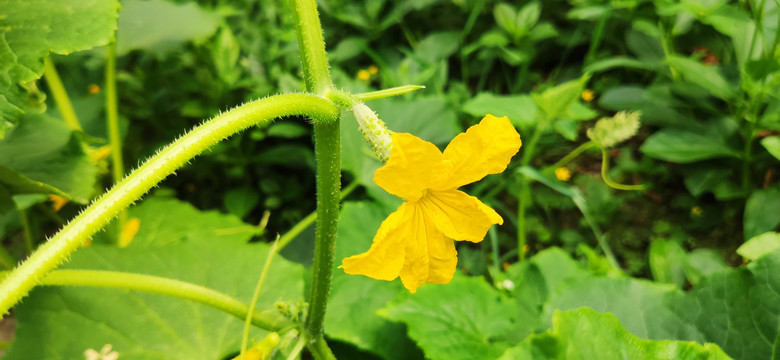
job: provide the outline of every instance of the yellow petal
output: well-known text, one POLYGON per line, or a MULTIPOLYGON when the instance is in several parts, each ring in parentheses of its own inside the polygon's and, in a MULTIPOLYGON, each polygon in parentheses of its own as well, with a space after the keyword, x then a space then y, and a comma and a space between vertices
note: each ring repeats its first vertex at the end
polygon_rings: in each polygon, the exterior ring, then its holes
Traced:
POLYGON ((448 237, 457 240, 464 240, 474 242, 481 242, 492 224, 503 224, 503 219, 492 209, 475 197, 468 195, 461 191, 455 190, 430 191, 419 202, 426 210, 438 230, 448 237))
POLYGON ((443 238, 443 234, 438 233, 432 224, 426 224, 425 217, 423 213, 423 209, 416 203, 409 205, 412 215, 407 225, 411 231, 410 237, 406 243, 405 250, 405 261, 400 273, 400 276, 403 284, 410 292, 415 293, 418 287, 427 282, 429 275, 429 256, 428 247, 429 237, 434 237, 434 242, 437 235, 443 238))
POLYGON ((430 283, 443 284, 449 283, 452 279, 456 270, 457 260, 457 253, 453 239, 444 236, 428 236, 429 267, 429 274, 426 282, 430 283))
POLYGON ((409 223, 414 215, 414 209, 404 202, 399 208, 384 220, 373 240, 373 244, 367 252, 343 259, 342 266, 346 274, 361 274, 379 280, 391 281, 397 278, 404 264, 405 254, 405 244, 411 236, 409 223))
POLYGON ((439 179, 443 176, 441 151, 433 144, 406 133, 396 133, 392 135, 393 143, 388 162, 376 171, 374 177, 374 182, 388 192, 407 200, 414 201, 418 200, 423 194, 424 189, 428 188, 433 179, 439 179))
POLYGON ((452 171, 448 180, 440 183, 436 183, 434 188, 438 190, 456 189, 462 186, 479 180, 489 174, 496 174, 504 171, 512 158, 518 151, 521 145, 520 136, 506 117, 499 118, 489 114, 482 119, 480 123, 469 128, 465 133, 461 133, 452 140, 443 153, 444 160, 452 165, 452 171))
POLYGON ((457 252, 452 239, 448 238, 437 229, 431 216, 424 207, 417 203, 409 206, 415 212, 408 225, 412 230, 413 237, 406 244, 406 253, 404 265, 400 273, 402 283, 411 293, 415 293, 418 287, 425 283, 435 283, 442 284, 450 282, 455 272, 457 263, 457 252))

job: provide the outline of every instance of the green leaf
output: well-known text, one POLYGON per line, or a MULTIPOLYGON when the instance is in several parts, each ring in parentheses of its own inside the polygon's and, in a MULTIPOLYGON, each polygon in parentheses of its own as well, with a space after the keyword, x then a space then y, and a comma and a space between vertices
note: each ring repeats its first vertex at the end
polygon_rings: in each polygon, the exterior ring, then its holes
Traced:
POLYGON ((506 3, 501 2, 496 5, 493 10, 493 14, 496 22, 501 28, 509 34, 513 36, 518 33, 519 29, 517 27, 516 21, 517 13, 514 7, 506 3))
POLYGON ((4 186, 10 194, 54 194, 65 197, 69 196, 58 189, 38 181, 32 180, 19 173, 4 166, 0 165, 0 184, 4 186))
POLYGON ((755 260, 780 248, 780 233, 774 232, 767 232, 749 239, 737 249, 737 253, 748 260, 755 260))
POLYGON ((245 217, 258 203, 260 199, 260 196, 256 190, 250 187, 241 187, 243 188, 230 189, 225 195, 224 202, 225 206, 230 213, 235 215, 240 218, 245 217))
POLYGON ((728 268, 728 266, 724 260, 722 254, 712 249, 697 249, 689 252, 684 268, 686 277, 691 284, 698 285, 703 278, 722 270, 728 268))
POLYGON ((185 42, 202 40, 214 34, 220 22, 220 15, 207 11, 201 8, 194 2, 178 4, 162 0, 123 0, 122 5, 122 12, 119 20, 117 42, 117 55, 123 55, 135 49, 142 49, 153 52, 162 53, 169 51, 185 42))
POLYGON ((306 126, 297 122, 289 121, 281 121, 273 123, 267 130, 267 134, 270 136, 290 139, 295 138, 301 137, 309 134, 309 128, 306 126))
POLYGON ((542 312, 544 304, 548 301, 550 296, 560 288, 570 283, 592 276, 592 275, 560 248, 553 247, 540 252, 527 261, 510 266, 506 271, 507 280, 497 285, 510 291, 517 304, 518 314, 518 320, 510 332, 521 339, 535 331, 543 329, 542 312))
POLYGON ((744 239, 750 239, 765 232, 772 230, 780 224, 780 190, 774 188, 755 190, 747 200, 745 207, 743 225, 744 239))
POLYGON ((726 353, 735 358, 748 360, 771 359, 773 343, 778 334, 778 325, 777 320, 780 316, 780 279, 777 275, 780 270, 780 252, 776 251, 760 258, 746 267, 729 271, 721 271, 703 279, 685 298, 670 305, 675 307, 680 319, 696 327, 705 336, 706 340, 720 345, 726 353))
MULTIPOLYGON (((16 309, 18 324, 14 341, 5 359, 83 359, 86 349, 98 350, 108 343, 124 359, 154 360, 169 359, 221 359, 239 350, 244 321, 206 306, 175 298, 128 290, 64 287, 38 287, 16 309)), ((168 277, 212 288, 248 303, 268 253, 266 244, 214 240, 208 236, 223 229, 179 216, 160 223, 157 235, 162 236, 176 231, 167 227, 174 225, 178 228, 189 226, 203 234, 173 245, 168 239, 150 238, 146 243, 152 244, 169 243, 152 249, 140 246, 122 249, 94 244, 77 252, 63 267, 72 268, 134 272, 168 277)), ((258 311, 273 309, 277 301, 297 301, 303 297, 303 268, 277 256, 271 267, 258 303, 258 311)), ((265 335, 263 331, 253 329, 249 338, 259 340, 265 335)))
POLYGON ((343 270, 337 268, 344 258, 367 251, 371 245, 373 236, 380 224, 394 209, 385 207, 373 202, 345 202, 341 209, 334 267, 334 275, 332 289, 325 320, 325 332, 328 337, 351 343, 361 349, 369 351, 381 356, 385 359, 406 359, 423 358, 418 350, 405 334, 403 325, 391 322, 377 315, 376 311, 386 306, 388 302, 399 294, 407 291, 398 280, 390 282, 371 279, 363 276, 345 274, 343 270))
POLYGON ((588 359, 660 359, 693 360, 706 359, 710 360, 723 359, 731 359, 715 344, 700 345, 695 343, 669 340, 661 341, 646 340, 636 336, 625 329, 613 314, 602 314, 587 308, 581 309, 563 312, 557 310, 553 316, 553 328, 548 332, 530 337, 518 345, 507 350, 500 359, 502 360, 527 359, 583 360, 588 359))
POLYGON ((516 18, 516 28, 522 31, 521 35, 524 35, 530 31, 537 23, 540 17, 541 13, 541 6, 539 2, 535 1, 529 2, 518 11, 516 18))
POLYGON ((671 286, 633 279, 588 278, 567 283, 556 292, 545 306, 546 320, 556 310, 571 310, 586 306, 601 312, 609 312, 615 315, 627 330, 641 338, 650 339, 673 339, 716 343, 730 356, 741 359, 770 359, 774 340, 778 333, 777 320, 780 314, 780 277, 776 276, 780 269, 780 251, 775 251, 761 257, 742 269, 705 270, 701 272, 717 271, 708 275, 703 275, 693 289, 684 293, 671 286))
POLYGON ((176 199, 158 196, 152 196, 136 206, 131 207, 128 211, 128 218, 138 218, 140 222, 139 229, 130 246, 148 248, 176 244, 194 240, 211 241, 215 243, 245 243, 258 232, 255 227, 244 223, 236 216, 223 214, 217 211, 200 211, 190 204, 176 199))
POLYGON ((571 310, 586 306, 601 312, 608 312, 614 314, 628 331, 642 338, 651 339, 681 339, 702 342, 707 340, 696 326, 680 319, 674 307, 668 307, 667 303, 680 297, 682 293, 676 290, 672 284, 660 284, 642 280, 630 279, 595 278, 583 279, 562 289, 551 297, 550 301, 546 304, 544 319, 548 321, 556 310, 571 310))
POLYGON ((27 193, 32 192, 30 186, 42 184, 39 194, 53 190, 49 193, 62 194, 78 203, 88 203, 94 192, 98 169, 85 152, 84 147, 78 136, 74 133, 60 120, 43 115, 29 115, 0 142, 0 166, 5 168, 0 174, 0 183, 15 184, 10 190, 16 190, 27 193), (7 173, 8 168, 15 173, 7 173))
POLYGON ((30 104, 24 84, 40 78, 43 73, 43 60, 50 52, 65 54, 107 44, 113 39, 116 28, 118 3, 114 0, 87 0, 71 1, 49 0, 0 0, 0 6, 3 10, 3 16, 0 16, 0 95, 0 136, 1 140, 9 129, 30 105, 35 106, 40 104, 30 104))
POLYGON ((532 94, 533 101, 544 111, 547 120, 555 120, 567 109, 580 98, 582 91, 591 76, 585 73, 581 78, 567 82, 539 93, 532 94))
POLYGON ((492 114, 496 116, 507 116, 512 124, 521 129, 531 129, 536 125, 537 107, 529 95, 503 96, 486 93, 479 93, 477 96, 466 102, 463 106, 463 111, 469 114, 480 118, 488 114, 492 114))
POLYGON ((430 64, 434 64, 442 60, 445 60, 457 51, 460 46, 460 32, 449 31, 443 32, 434 32, 429 35, 419 42, 415 54, 430 64))
POLYGON ((773 156, 780 161, 780 136, 774 136, 772 137, 767 137, 761 140, 762 146, 773 156))
POLYGON ((426 358, 434 360, 443 359, 453 360, 462 359, 494 359, 501 355, 508 344, 500 339, 510 327, 515 319, 515 305, 491 287, 481 278, 469 278, 457 276, 450 284, 442 285, 424 284, 416 294, 402 293, 385 308, 380 310, 379 314, 391 320, 405 323, 411 338, 415 340, 425 353, 426 358))
POLYGON ((718 139, 714 137, 679 129, 666 128, 656 132, 647 139, 640 148, 641 151, 649 156, 663 160, 678 163, 689 163, 707 159, 726 157, 731 157, 738 158, 740 154, 718 139))
POLYGON ((567 140, 572 141, 576 141, 578 137, 579 129, 579 122, 574 120, 562 119, 553 124, 555 131, 562 136, 567 140))
POLYGON ((674 284, 678 288, 682 289, 685 284, 685 279, 684 265, 687 259, 684 249, 677 243, 673 241, 660 239, 652 242, 649 251, 649 265, 654 278, 657 282, 674 284))
POLYGON ((689 192, 694 196, 698 197, 707 191, 713 190, 727 181, 732 174, 732 170, 728 168, 714 166, 709 163, 706 162, 702 163, 692 164, 681 170, 684 176, 684 183, 689 192))
POLYGON ((736 86, 728 81, 715 66, 709 66, 688 58, 676 56, 670 56, 666 58, 669 66, 680 73, 685 81, 695 84, 706 90, 712 95, 721 99, 726 100, 733 98, 736 94, 736 86))
POLYGON ((638 132, 640 125, 640 112, 629 112, 621 111, 614 116, 609 118, 605 117, 596 122, 595 126, 587 130, 587 137, 603 148, 610 148, 621 142, 629 139, 634 136, 638 132))
POLYGON ((408 101, 402 101, 389 98, 371 102, 368 104, 378 115, 381 120, 385 122, 389 129, 396 132, 405 132, 414 134, 424 140, 439 144, 446 144, 463 130, 458 121, 456 113, 452 106, 440 98, 432 97, 426 97, 408 101))

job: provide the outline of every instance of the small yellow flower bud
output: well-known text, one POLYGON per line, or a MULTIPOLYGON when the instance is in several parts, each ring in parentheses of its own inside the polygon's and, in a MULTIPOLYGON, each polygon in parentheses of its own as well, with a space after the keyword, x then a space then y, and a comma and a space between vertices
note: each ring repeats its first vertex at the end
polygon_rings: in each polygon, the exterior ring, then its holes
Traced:
POLYGON ((568 168, 562 167, 555 169, 555 174, 557 179, 561 181, 567 181, 571 179, 571 172, 568 168))
POLYGON ((369 80, 371 75, 369 71, 364 69, 362 69, 358 71, 357 76, 358 79, 363 81, 367 81, 369 80))
POLYGON ((595 97, 595 95, 593 91, 589 89, 586 89, 582 91, 581 97, 585 102, 589 102, 592 101, 595 97))
POLYGON ((386 126, 370 108, 362 103, 360 103, 353 106, 352 110, 365 140, 370 143, 373 149, 381 161, 386 162, 389 157, 392 141, 391 133, 386 126))
POLYGON ((119 242, 119 246, 123 248, 129 245, 132 241, 138 232, 140 227, 140 219, 136 218, 132 218, 126 222, 121 232, 119 242))
POLYGON ((100 92, 100 86, 99 86, 96 84, 90 84, 88 87, 88 92, 90 95, 94 95, 100 92))
POLYGON ((368 67, 368 71, 371 75, 375 75, 377 74, 379 70, 377 66, 376 65, 372 65, 368 67))
POLYGON ((691 213, 695 216, 700 217, 702 216, 704 212, 702 208, 699 206, 695 206, 691 209, 691 213))

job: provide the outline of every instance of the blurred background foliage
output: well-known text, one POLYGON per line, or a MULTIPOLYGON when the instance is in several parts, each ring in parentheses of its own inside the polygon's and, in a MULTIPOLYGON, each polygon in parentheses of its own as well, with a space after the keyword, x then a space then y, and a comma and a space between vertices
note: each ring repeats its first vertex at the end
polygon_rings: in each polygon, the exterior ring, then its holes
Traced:
MULTIPOLYGON (((688 289, 711 272, 747 261, 735 251, 747 240, 776 229, 780 222, 780 56, 779 3, 773 0, 724 1, 562 0, 517 2, 486 0, 320 0, 319 4, 334 85, 355 93, 408 84, 426 85, 426 89, 397 98, 368 103, 393 130, 411 132, 440 146, 488 113, 508 116, 523 137, 523 148, 505 174, 490 176, 465 190, 497 209, 506 221, 481 244, 459 244, 459 267, 464 274, 482 276, 500 285, 521 253, 531 255, 555 246, 581 261, 594 273, 631 275, 688 289), (621 143, 589 148, 554 174, 552 166, 590 139, 588 132, 600 118, 609 118, 619 111, 639 111, 641 126, 621 143), (621 191, 607 185, 602 177, 602 153, 611 165, 606 176, 620 183, 645 186, 639 191, 621 191), (527 234, 526 247, 518 249, 518 231, 527 234)), ((304 90, 295 33, 285 0, 184 1, 124 0, 117 35, 119 111, 126 167, 132 168, 184 132, 217 113, 259 97, 304 90)), ((84 132, 73 132, 57 124, 43 124, 61 116, 50 96, 45 99, 47 119, 29 115, 0 142, 1 166, 66 192, 73 200, 59 210, 43 195, 13 195, 14 204, 0 213, 0 236, 14 261, 25 256, 25 237, 39 243, 80 210, 84 204, 111 184, 108 160, 95 154, 107 143, 103 81, 105 49, 98 48, 53 58, 80 119, 84 132), (24 131, 34 125, 61 139, 46 162, 55 163, 67 158, 67 171, 29 169, 19 165, 24 131)), ((264 231, 254 231, 254 239, 274 239, 314 210, 314 159, 310 128, 304 119, 286 118, 227 139, 159 185, 155 195, 179 198, 203 211, 218 210, 254 225, 263 223, 264 231)), ((349 199, 390 211, 398 202, 371 183, 372 173, 379 165, 360 138, 350 114, 343 114, 344 183, 363 185, 349 199)), ((288 259, 309 264, 311 235, 306 232, 283 253, 288 259)), ((112 242, 116 234, 111 228, 94 241, 112 242)), ((374 345, 331 333, 364 349, 374 345)), ((361 229, 369 241, 377 227, 361 229)), ((49 86, 42 80, 37 87, 45 94, 49 86)), ((342 352, 360 351, 344 343, 342 352)), ((41 157, 24 161, 46 165, 41 157)))

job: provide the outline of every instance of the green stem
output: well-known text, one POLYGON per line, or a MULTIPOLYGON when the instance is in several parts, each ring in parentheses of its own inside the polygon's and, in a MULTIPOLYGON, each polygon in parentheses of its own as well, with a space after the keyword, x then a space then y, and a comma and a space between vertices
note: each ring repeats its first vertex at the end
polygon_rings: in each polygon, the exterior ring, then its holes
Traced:
POLYGON ((592 141, 587 142, 582 144, 576 148, 564 157, 554 164, 547 168, 553 169, 557 169, 565 166, 581 154, 589 149, 597 147, 597 144, 592 141))
MULTIPOLYGON (((317 164, 317 218, 315 230, 315 240, 314 257, 312 269, 313 273, 311 296, 309 303, 309 311, 306 321, 306 337, 318 343, 322 337, 322 331, 332 276, 332 268, 334 260, 335 243, 337 231, 340 185, 340 140, 339 121, 331 123, 314 123, 315 153, 317 164)), ((318 348, 310 345, 310 351, 323 351, 328 348, 322 339, 323 344, 318 348)), ((320 353, 326 358, 328 357, 326 353, 320 353)))
POLYGON ((587 65, 594 61, 596 57, 596 52, 602 41, 604 37, 604 33, 607 22, 611 16, 611 8, 604 12, 600 18, 592 36, 588 52, 585 57, 585 65, 587 65))
MULTIPOLYGON (((311 213, 301 220, 287 232, 279 238, 277 247, 279 252, 292 241, 298 235, 310 226, 317 219, 317 215, 316 211, 311 213)), ((342 200, 358 187, 359 183, 355 181, 343 189, 341 192, 340 200, 342 200)))
POLYGON ((609 177, 608 173, 610 165, 609 164, 609 155, 606 149, 602 148, 602 163, 601 172, 602 178, 607 185, 611 187, 619 190, 630 191, 637 191, 646 189, 644 185, 626 185, 618 183, 614 181, 609 177))
POLYGON ((522 263, 525 259, 525 247, 527 243, 527 240, 525 216, 526 210, 529 204, 530 198, 530 182, 528 178, 522 175, 521 184, 520 195, 518 199, 517 228, 517 232, 518 246, 517 250, 518 254, 518 261, 522 263))
POLYGON ((28 218, 26 210, 18 207, 19 216, 23 231, 25 246, 28 253, 32 253, 35 250, 33 242, 31 229, 28 218))
POLYGON ((750 167, 752 159, 752 151, 753 141, 755 134, 755 122, 749 122, 749 128, 748 136, 745 141, 745 146, 743 152, 742 166, 741 177, 741 184, 743 189, 748 190, 750 187, 750 167))
MULTIPOLYGON (((270 97, 254 101, 217 116, 186 134, 162 150, 108 191, 39 248, 0 284, 0 314, 4 314, 36 285, 38 280, 65 260, 86 240, 101 229, 123 210, 166 177, 183 166, 196 156, 225 138, 251 126, 265 124, 278 117, 290 115, 306 115, 321 119, 338 119, 339 109, 331 102, 321 97, 304 94, 290 94, 270 97)), ((335 120, 330 124, 339 124, 335 120)))
MULTIPOLYGON (((316 167, 317 219, 315 227, 315 244, 312 270, 313 274, 308 313, 303 334, 308 340, 309 349, 316 359, 334 358, 323 337, 323 325, 331 283, 337 230, 340 187, 340 123, 337 115, 330 121, 314 121, 314 140, 316 167)), ((332 88, 322 30, 315 0, 292 0, 293 12, 307 91, 319 95, 326 95, 332 88)))
POLYGON ((302 337, 300 337, 287 358, 287 360, 294 360, 298 359, 298 356, 301 352, 305 344, 305 339, 302 337))
POLYGON ((421 89, 425 88, 425 86, 413 85, 406 85, 365 93, 357 94, 352 96, 359 101, 362 102, 400 95, 412 92, 421 89))
MULTIPOLYGON (((106 118, 109 142, 111 150, 113 183, 115 184, 120 182, 124 176, 124 169, 122 153, 122 144, 119 126, 118 115, 118 102, 116 78, 116 43, 112 42, 107 48, 106 55, 105 80, 106 110, 106 118)), ((127 222, 127 212, 123 211, 119 214, 116 226, 117 230, 116 233, 120 248, 129 245, 121 243, 121 234, 127 222)))
MULTIPOLYGON (((530 199, 530 181, 526 176, 521 175, 520 195, 518 198, 517 225, 518 255, 518 261, 521 262, 525 260, 525 253, 524 249, 526 245, 527 241, 525 217, 526 210, 529 205, 530 199)), ((530 141, 524 151, 521 161, 521 166, 528 166, 532 158, 535 149, 543 133, 551 121, 544 119, 539 124, 535 130, 530 141)))
POLYGON ((304 75, 307 90, 315 94, 321 95, 328 91, 332 86, 328 65, 323 35, 316 3, 314 0, 293 0, 292 2, 294 19, 296 24, 296 28, 304 75))
MULTIPOLYGON (((89 270, 56 270, 47 274, 41 281, 41 285, 78 286, 108 288, 128 289, 175 297, 200 303, 215 308, 242 319, 246 318, 250 308, 241 301, 215 290, 198 285, 169 278, 141 274, 111 271, 89 270)), ((251 323, 259 327, 271 331, 278 331, 293 325, 283 317, 275 317, 264 312, 251 315, 251 323)))
POLYGON ((57 106, 67 126, 71 129, 77 131, 82 131, 82 128, 73 108, 72 104, 55 67, 51 60, 50 56, 47 56, 44 61, 44 77, 48 85, 57 106))
POLYGON ((316 359, 331 360, 336 360, 335 356, 330 349, 322 336, 319 336, 314 342, 309 345, 309 349, 312 353, 316 359))
POLYGON ((112 171, 114 183, 120 182, 124 176, 124 170, 122 154, 122 143, 120 133, 118 118, 118 105, 116 75, 116 44, 112 43, 107 48, 107 53, 105 73, 106 105, 106 117, 109 140, 111 148, 112 164, 112 171))
POLYGON ((268 255, 255 289, 251 300, 249 304, 249 309, 246 316, 242 339, 241 352, 241 359, 244 359, 244 355, 246 354, 250 329, 256 306, 258 300, 264 283, 274 256, 278 251, 277 242, 273 242, 275 243, 270 247, 268 255))
MULTIPOLYGON (((661 32, 661 43, 665 58, 669 59, 668 58, 674 54, 673 44, 671 44, 672 40, 672 36, 671 32, 667 32, 664 24, 662 20, 659 20, 658 25, 661 32)), ((681 77, 677 70, 673 67, 669 65, 669 69, 673 80, 677 81, 681 77)))

